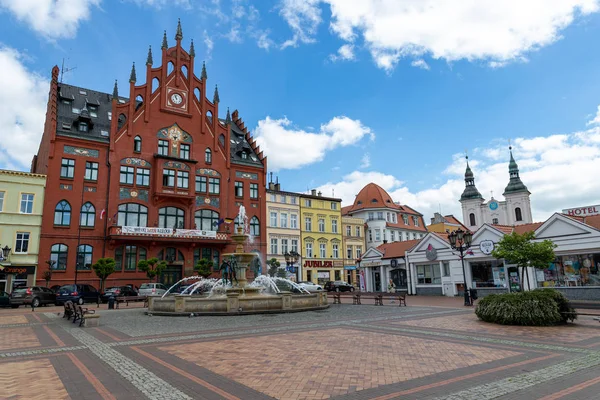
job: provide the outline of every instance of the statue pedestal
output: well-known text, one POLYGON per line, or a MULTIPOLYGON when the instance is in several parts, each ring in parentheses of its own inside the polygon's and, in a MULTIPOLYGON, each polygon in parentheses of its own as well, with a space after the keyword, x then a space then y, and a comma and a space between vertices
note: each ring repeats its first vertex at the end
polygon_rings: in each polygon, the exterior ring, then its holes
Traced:
POLYGON ((247 266, 238 266, 234 269, 236 269, 237 284, 236 286, 245 288, 247 284, 247 280, 246 276, 247 266))

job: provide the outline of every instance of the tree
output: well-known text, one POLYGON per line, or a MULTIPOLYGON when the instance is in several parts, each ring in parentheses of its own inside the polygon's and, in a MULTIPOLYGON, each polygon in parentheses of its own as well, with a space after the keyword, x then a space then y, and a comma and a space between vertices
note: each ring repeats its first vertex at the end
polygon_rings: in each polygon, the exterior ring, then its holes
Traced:
MULTIPOLYGON (((496 258, 505 260, 516 265, 521 268, 522 274, 521 282, 524 282, 525 271, 527 267, 533 267, 537 269, 545 269, 555 258, 554 249, 556 246, 551 240, 545 240, 541 242, 533 242, 535 237, 533 232, 527 232, 522 235, 514 232, 512 234, 504 236, 498 243, 492 254, 496 258)), ((530 290, 529 274, 527 278, 528 289, 530 290)))
POLYGON ((101 280, 101 286, 100 291, 104 290, 105 282, 108 277, 115 272, 115 267, 116 263, 113 258, 100 258, 92 267, 96 274, 101 280))
POLYGON ((54 260, 48 260, 47 259, 46 264, 48 264, 48 270, 43 272, 43 278, 46 282, 46 287, 50 286, 49 285, 50 280, 52 279, 53 269, 53 268, 56 263, 56 261, 54 260))
POLYGON ((138 269, 142 271, 146 272, 147 276, 151 281, 161 273, 165 269, 167 265, 164 260, 159 260, 156 258, 152 258, 148 260, 142 260, 138 262, 138 269))
POLYGON ((268 267, 268 275, 271 277, 277 276, 276 275, 281 264, 280 263, 276 258, 269 259, 266 263, 268 267))
POLYGON ((198 275, 203 277, 206 278, 212 274, 212 270, 214 265, 214 261, 203 258, 199 260, 195 266, 194 269, 198 274, 198 275))

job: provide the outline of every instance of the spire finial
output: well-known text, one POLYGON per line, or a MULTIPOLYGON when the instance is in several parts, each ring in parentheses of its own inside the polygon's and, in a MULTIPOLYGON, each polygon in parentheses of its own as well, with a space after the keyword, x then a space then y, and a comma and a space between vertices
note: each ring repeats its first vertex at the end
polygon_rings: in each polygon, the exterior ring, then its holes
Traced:
POLYGON ((191 41, 190 49, 189 53, 191 57, 195 57, 195 51, 193 39, 191 41))
POLYGON ((118 98, 118 86, 116 78, 115 81, 113 91, 113 100, 117 100, 118 98))
POLYGON ((151 47, 150 45, 149 48, 147 58, 146 64, 151 66, 153 63, 153 59, 151 47))
POLYGON ((202 80, 206 80, 207 78, 207 73, 205 63, 203 60, 203 64, 201 74, 201 78, 202 80))
POLYGON ((229 109, 229 108, 228 106, 227 111, 225 122, 226 124, 230 124, 232 121, 231 122, 231 117, 229 109))
POLYGON ((178 17, 178 23, 175 38, 177 41, 181 41, 183 37, 181 25, 180 19, 178 17))
POLYGON ((161 49, 168 49, 167 37, 166 30, 164 30, 163 38, 162 43, 161 49))
POLYGON ((132 66, 132 68, 130 76, 129 82, 134 83, 136 82, 136 78, 135 61, 132 66))
POLYGON ((215 85, 215 89, 214 93, 213 102, 215 104, 220 102, 220 100, 218 92, 218 87, 219 86, 215 85))

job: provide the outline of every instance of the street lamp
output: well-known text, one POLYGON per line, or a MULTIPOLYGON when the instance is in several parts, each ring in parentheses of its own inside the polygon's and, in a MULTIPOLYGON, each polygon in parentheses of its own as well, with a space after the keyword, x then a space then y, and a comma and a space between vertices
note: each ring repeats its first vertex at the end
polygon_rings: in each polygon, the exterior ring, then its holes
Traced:
POLYGON ((472 233, 468 231, 464 232, 461 228, 449 234, 448 239, 452 249, 459 251, 462 266, 464 285, 464 306, 472 306, 472 301, 469 295, 467 287, 467 282, 464 261, 464 253, 467 249, 471 247, 472 237, 472 233))
POLYGON ((290 252, 286 252, 284 255, 288 269, 288 270, 292 269, 291 270, 290 272, 294 272, 296 275, 296 281, 300 283, 301 280, 298 273, 300 268, 294 267, 294 264, 298 261, 299 255, 296 251, 292 251, 290 252))
POLYGON ((8 260, 9 254, 10 256, 11 248, 7 246, 6 244, 4 248, 0 248, 0 261, 3 261, 8 260))

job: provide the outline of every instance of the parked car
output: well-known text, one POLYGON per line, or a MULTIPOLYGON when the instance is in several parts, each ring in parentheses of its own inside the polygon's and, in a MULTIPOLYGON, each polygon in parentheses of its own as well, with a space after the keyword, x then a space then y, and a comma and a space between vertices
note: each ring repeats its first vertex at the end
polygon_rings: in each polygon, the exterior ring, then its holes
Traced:
POLYGON ((356 289, 352 285, 346 282, 342 281, 328 281, 325 285, 325 290, 329 292, 330 291, 335 291, 337 292, 348 291, 352 292, 356 289))
POLYGON ((10 296, 7 292, 1 291, 0 292, 0 307, 6 307, 10 306, 10 296))
POLYGON ((132 290, 136 292, 136 296, 139 291, 139 288, 136 286, 132 284, 128 284, 124 285, 127 286, 132 289, 132 290))
POLYGON ((320 285, 309 281, 304 281, 306 282, 298 282, 298 285, 304 289, 310 292, 315 292, 324 290, 322 289, 324 288, 320 285))
POLYGON ((137 296, 137 292, 129 286, 116 286, 107 289, 101 296, 102 303, 107 303, 110 297, 137 296))
POLYGON ((57 293, 61 286, 62 285, 54 285, 50 287, 50 291, 51 290, 55 293, 57 293))
POLYGON ((143 283, 140 287, 139 291, 139 295, 142 296, 162 296, 168 289, 166 286, 161 283, 143 283))
POLYGON ((60 305, 64 303, 69 300, 77 304, 81 305, 86 302, 90 303, 94 303, 99 301, 100 294, 97 289, 90 285, 86 284, 70 284, 68 285, 61 286, 56 295, 56 304, 60 305))
POLYGON ((41 305, 54 304, 56 299, 56 294, 48 288, 37 286, 33 286, 31 287, 21 287, 13 290, 10 296, 10 303, 13 308, 17 308, 21 305, 31 305, 34 307, 38 307, 41 305))

